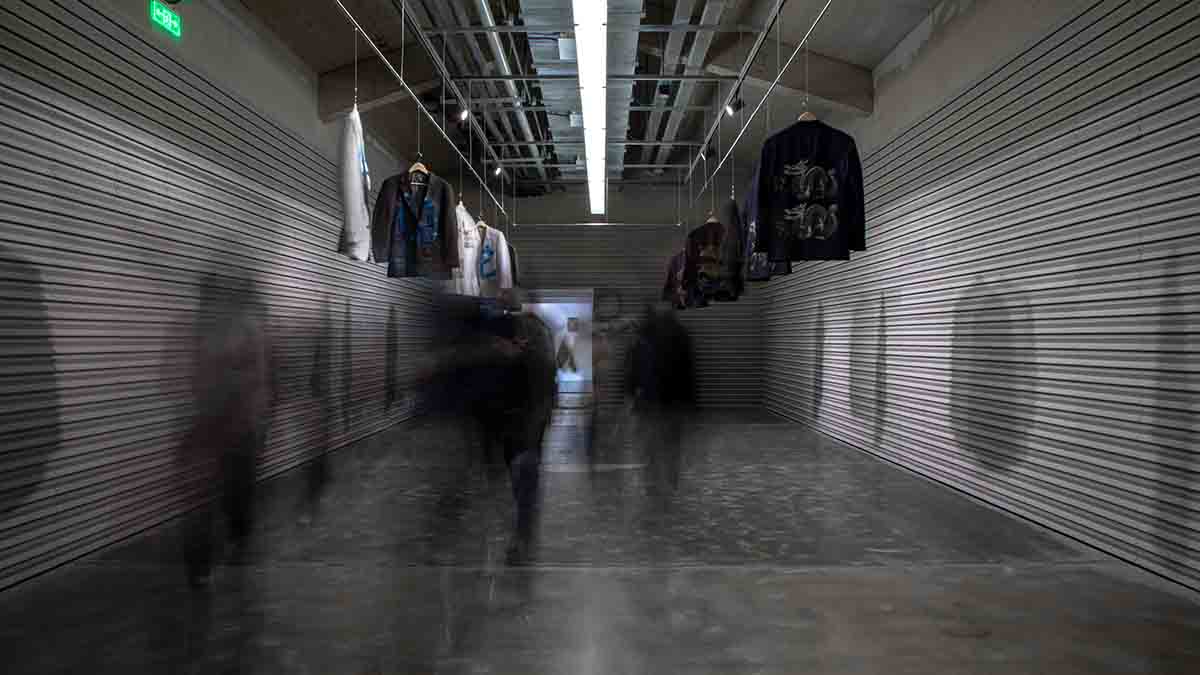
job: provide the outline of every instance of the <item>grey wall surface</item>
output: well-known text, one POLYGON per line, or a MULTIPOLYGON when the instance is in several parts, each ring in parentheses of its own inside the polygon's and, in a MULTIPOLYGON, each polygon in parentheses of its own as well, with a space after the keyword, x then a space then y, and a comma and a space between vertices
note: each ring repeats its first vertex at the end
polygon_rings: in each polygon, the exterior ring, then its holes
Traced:
MULTIPOLYGON (((622 302, 622 315, 640 317, 646 304, 659 300, 669 258, 682 247, 683 230, 675 227, 626 225, 549 225, 518 227, 509 234, 520 261, 520 282, 526 289, 596 288, 597 303, 605 293, 619 292, 622 302)), ((680 317, 693 336, 697 365, 699 402, 705 407, 747 407, 761 404, 762 357, 757 298, 752 294, 734 303, 715 303, 709 307, 681 312, 680 317)), ((620 402, 623 389, 622 370, 618 368, 597 374, 602 404, 614 404, 620 402)), ((627 343, 620 341, 614 355, 614 363, 623 363, 627 343)))
POLYGON ((322 449, 321 410, 309 387, 319 341, 330 349, 323 376, 332 383, 334 424, 326 447, 335 447, 374 433, 412 414, 401 392, 410 355, 425 345, 424 315, 431 299, 427 285, 387 279, 381 267, 349 261, 335 254, 341 222, 335 167, 323 153, 179 59, 165 46, 128 28, 94 1, 4 2, 0 8, 0 335, 0 588, 13 584, 171 517, 194 505, 198 492, 175 467, 175 452, 192 410, 187 381, 188 332, 198 304, 198 281, 217 259, 260 277, 263 315, 276 339, 280 392, 259 474, 264 477, 295 466, 322 449))
POLYGON ((1096 2, 947 101, 865 158, 869 251, 850 262, 798 264, 792 277, 771 282, 764 312, 768 409, 1191 586, 1200 589, 1200 454, 1196 426, 1200 376, 1200 220, 1200 142, 1200 3, 1177 0, 1106 0, 1096 2))

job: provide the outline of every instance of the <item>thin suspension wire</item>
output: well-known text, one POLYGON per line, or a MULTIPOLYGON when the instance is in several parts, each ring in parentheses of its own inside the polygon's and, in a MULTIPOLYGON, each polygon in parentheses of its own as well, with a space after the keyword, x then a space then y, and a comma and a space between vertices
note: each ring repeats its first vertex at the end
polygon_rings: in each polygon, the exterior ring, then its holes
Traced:
POLYGON ((353 106, 357 111, 358 91, 358 30, 356 26, 353 30, 354 75, 354 83, 353 106))
MULTIPOLYGON (((776 67, 777 73, 781 71, 782 64, 781 57, 781 22, 777 21, 775 26, 776 48, 776 67)), ((774 130, 773 119, 773 101, 768 106, 768 126, 770 130, 774 130)), ((769 98, 765 93, 764 99, 769 98)))
POLYGON ((804 108, 807 112, 810 108, 810 92, 809 69, 809 46, 807 38, 804 42, 804 66, 805 70, 804 75, 804 86, 805 90, 804 95, 804 108))
MULTIPOLYGON (((765 93, 764 97, 755 108, 751 116, 751 121, 759 112, 777 86, 787 68, 794 62, 802 48, 809 39, 812 33, 834 0, 827 0, 821 11, 816 18, 801 41, 792 52, 787 61, 779 71, 765 93)), ((742 126, 742 128, 717 166, 718 171, 728 159, 733 149, 744 135, 749 125, 742 126)))
MULTIPOLYGON (((715 113, 717 120, 717 152, 719 153, 722 146, 722 135, 721 130, 723 125, 721 115, 723 111, 717 110, 715 113)), ((716 208, 716 186, 714 182, 710 191, 710 197, 711 203, 710 212, 710 216, 715 216, 716 208)), ((715 99, 720 100, 720 83, 718 82, 715 86, 717 93, 715 99)), ((716 173, 719 169, 719 166, 711 178, 715 180, 716 173)))
MULTIPOLYGON (((734 169, 735 162, 731 162, 730 167, 730 201, 736 201, 735 188, 735 174, 734 169)), ((744 122, 744 100, 739 107, 738 112, 744 122)), ((741 49, 743 33, 738 31, 738 40, 739 54, 741 49)), ((740 98, 740 89, 733 98, 735 106, 740 98)))
MULTIPOLYGON (((436 127, 437 122, 432 113, 422 106, 416 93, 392 63, 368 35, 363 28, 361 24, 350 11, 342 0, 332 0, 333 4, 337 5, 347 19, 367 41, 368 45, 385 67, 397 81, 404 92, 416 102, 418 110, 436 127)), ((484 192, 498 207, 498 201, 493 193, 488 189, 479 172, 474 169, 469 160, 467 166, 479 183, 481 192, 481 205, 484 192)), ((462 157, 462 153, 443 130, 438 129, 455 153, 462 157)), ((472 128, 482 135, 482 129, 477 123, 473 123, 472 128)), ((491 152, 494 157, 494 152, 485 145, 485 152, 491 152)), ((436 58, 436 53, 431 52, 431 58, 436 58)))
MULTIPOLYGON (((443 85, 442 90, 438 93, 441 99, 442 127, 444 132, 446 129, 446 107, 445 102, 447 86, 445 73, 443 70, 443 85)), ((441 54, 442 63, 445 63, 446 59, 446 44, 448 40, 448 37, 444 35, 441 40, 442 44, 442 56, 441 54)))

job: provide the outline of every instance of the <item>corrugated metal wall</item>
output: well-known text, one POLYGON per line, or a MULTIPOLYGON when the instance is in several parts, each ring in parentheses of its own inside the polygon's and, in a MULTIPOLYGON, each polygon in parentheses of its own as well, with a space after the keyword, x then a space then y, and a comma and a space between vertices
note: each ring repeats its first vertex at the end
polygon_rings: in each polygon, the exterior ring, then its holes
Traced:
MULTIPOLYGON (((519 256, 521 285, 526 288, 595 288, 598 303, 604 294, 620 293, 623 316, 640 316, 646 303, 659 300, 669 258, 682 247, 683 230, 674 227, 622 225, 538 225, 517 227, 510 236, 519 256)), ((683 311, 680 316, 694 336, 700 404, 706 407, 744 407, 761 405, 762 379, 761 333, 759 329, 758 296, 752 293, 734 303, 716 303, 706 308, 683 311)), ((622 399, 623 375, 619 368, 598 376, 602 404, 616 404, 622 399)), ((614 354, 614 362, 623 364, 625 343, 614 354)))
POLYGON ((388 404, 384 374, 406 378, 405 355, 421 348, 430 293, 426 285, 387 280, 382 268, 344 260, 335 253, 341 223, 335 166, 303 142, 156 47, 79 0, 27 2, 5 0, 0 6, 0 392, 0 587, 8 586, 178 514, 195 502, 196 490, 174 467, 175 451, 191 411, 185 371, 200 277, 217 258, 260 275, 264 314, 276 339, 280 395, 259 474, 266 476, 293 467, 321 449, 321 409, 309 390, 317 339, 326 337, 336 423, 328 443, 335 447, 378 431, 411 414, 402 398, 388 404))
POLYGON ((1107 0, 1096 3, 865 159, 869 251, 848 263, 807 263, 789 278, 772 282, 764 311, 769 409, 1189 585, 1200 589, 1200 454, 1196 430, 1200 367, 1200 139, 1200 3, 1184 0, 1107 0))

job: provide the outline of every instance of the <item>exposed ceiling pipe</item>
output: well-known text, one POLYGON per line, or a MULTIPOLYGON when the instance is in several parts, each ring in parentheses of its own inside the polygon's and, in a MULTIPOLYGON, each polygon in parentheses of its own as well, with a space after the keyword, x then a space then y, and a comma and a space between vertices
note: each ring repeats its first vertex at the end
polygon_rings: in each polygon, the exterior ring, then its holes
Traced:
MULTIPOLYGON (((435 25, 435 23, 426 11, 422 3, 416 2, 402 3, 398 0, 392 0, 393 7, 403 15, 407 14, 414 24, 435 25)), ((504 138, 491 116, 482 115, 484 125, 494 138, 504 138)), ((453 63, 457 72, 465 72, 466 68, 459 52, 455 50, 447 52, 447 56, 453 63)), ((435 62, 439 62, 439 56, 429 39, 423 35, 418 35, 418 40, 422 42, 425 48, 435 62)), ((451 80, 450 85, 451 90, 459 93, 456 84, 451 80)), ((480 139, 486 141, 486 135, 480 129, 480 139)), ((472 121, 472 125, 478 127, 478 121, 472 121)), ((442 63, 441 68, 446 69, 446 64, 442 63)), ((475 158, 469 158, 472 162, 475 158)))
MULTIPOLYGON (((685 73, 690 74, 699 73, 702 69, 715 33, 697 33, 688 56, 685 73)), ((718 23, 728 3, 727 0, 708 0, 703 12, 701 22, 712 24, 718 23)), ((684 81, 680 85, 671 107, 689 106, 696 89, 695 83, 691 81, 684 81)), ((674 140, 686 115, 682 113, 669 113, 669 118, 662 139, 666 141, 674 140)), ((666 163, 673 148, 670 144, 665 144, 652 149, 649 157, 650 163, 666 163)))
MULTIPOLYGON (((487 61, 475 38, 465 38, 464 43, 468 46, 469 50, 447 49, 446 54, 454 60, 458 73, 482 72, 487 61), (465 53, 469 51, 474 58, 474 67, 469 67, 470 56, 465 53)), ((459 7, 443 0, 429 1, 414 3, 423 10, 426 19, 430 25, 435 25, 434 16, 442 25, 459 25, 465 22, 465 16, 458 16, 459 7)), ((517 136, 507 115, 499 114, 491 115, 483 113, 482 117, 486 120, 496 139, 507 139, 516 140, 517 136), (503 134, 497 128, 497 120, 503 129, 503 134)), ((490 85, 484 84, 480 87, 486 95, 491 96, 490 85)), ((468 85, 468 98, 473 99, 473 88, 468 85)))
MULTIPOLYGON (((504 49, 496 32, 487 32, 487 40, 490 45, 500 72, 505 77, 514 76, 505 54, 504 49)), ((521 132, 525 140, 531 143, 526 147, 532 158, 540 158, 538 152, 538 146, 534 143, 536 139, 529 124, 527 114, 523 111, 515 115, 521 132)), ((493 27, 497 25, 490 8, 488 0, 475 0, 481 19, 482 25, 486 27, 493 27)), ((504 83, 514 102, 521 102, 521 97, 515 83, 507 79, 504 83)), ((539 169, 542 179, 547 177, 544 170, 539 169)))
MULTIPOLYGON (((685 35, 681 32, 673 32, 668 36, 663 58, 661 70, 662 75, 675 75, 676 65, 679 61, 685 35)), ((695 5, 696 0, 677 0, 674 11, 673 22, 680 25, 689 24, 695 5)), ((647 123, 645 134, 645 140, 657 140, 662 122, 662 112, 654 111, 647 123)), ((658 100, 659 88, 664 85, 664 81, 655 82, 654 99, 658 100)), ((637 162, 641 157, 641 150, 632 153, 632 161, 637 162)), ((652 152, 649 159, 653 159, 652 152)))

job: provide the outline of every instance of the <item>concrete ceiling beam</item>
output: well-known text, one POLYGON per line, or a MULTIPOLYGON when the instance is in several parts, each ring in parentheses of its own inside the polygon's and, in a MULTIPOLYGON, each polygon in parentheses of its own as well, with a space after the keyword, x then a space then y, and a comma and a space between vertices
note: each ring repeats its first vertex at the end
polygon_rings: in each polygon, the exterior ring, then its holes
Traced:
MULTIPOLYGON (((408 94, 394 76, 372 53, 368 59, 365 55, 359 62, 357 68, 358 92, 358 105, 360 112, 410 99, 408 94)), ((321 121, 330 122, 348 113, 354 104, 355 96, 355 64, 352 63, 320 75, 318 79, 318 110, 321 121)), ((437 89, 441 86, 441 80, 433 63, 419 47, 406 49, 404 65, 404 76, 409 85, 418 96, 437 89)), ((399 71, 402 53, 398 49, 385 52, 386 57, 399 71)), ((361 52, 367 52, 370 47, 364 47, 361 52)))
MULTIPOLYGON (((874 84, 872 72, 865 68, 810 51, 808 57, 810 99, 816 104, 863 116, 872 115, 874 108, 874 84)), ((737 75, 749 54, 752 46, 748 43, 739 45, 735 43, 712 55, 704 69, 713 75, 737 75)), ((749 70, 744 84, 765 91, 777 74, 775 59, 775 40, 770 38, 749 70)), ((805 89, 805 56, 802 51, 780 80, 772 96, 802 96, 805 89)), ((784 40, 778 46, 783 62, 797 46, 784 40)))

